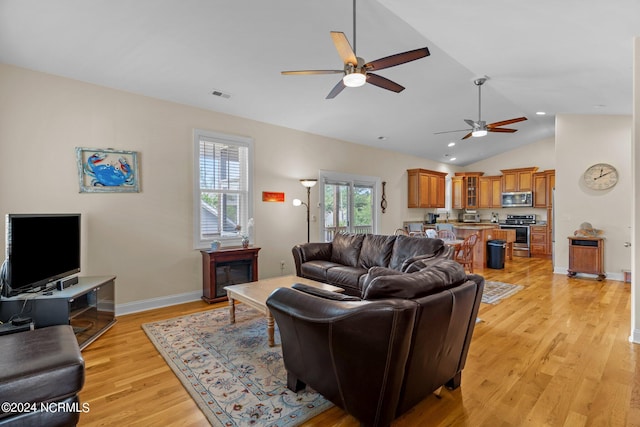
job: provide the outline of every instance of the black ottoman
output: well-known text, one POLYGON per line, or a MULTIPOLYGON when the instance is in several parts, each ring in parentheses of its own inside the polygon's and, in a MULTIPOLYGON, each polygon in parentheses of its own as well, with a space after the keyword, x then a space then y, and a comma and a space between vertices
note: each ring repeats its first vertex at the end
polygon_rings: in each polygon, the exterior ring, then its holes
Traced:
POLYGON ((2 407, 0 414, 0 426, 73 426, 77 424, 82 410, 77 394, 82 388, 84 381, 84 362, 72 327, 68 325, 59 325, 50 327, 0 336, 0 403, 2 407))

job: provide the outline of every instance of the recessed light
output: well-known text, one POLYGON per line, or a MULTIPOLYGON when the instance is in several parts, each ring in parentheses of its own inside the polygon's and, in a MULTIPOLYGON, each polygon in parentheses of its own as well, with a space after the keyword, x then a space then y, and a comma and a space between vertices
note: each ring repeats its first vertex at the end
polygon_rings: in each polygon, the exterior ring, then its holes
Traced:
POLYGON ((452 141, 452 143, 451 141, 448 145, 448 147, 452 147, 456 145, 456 143, 452 141))
POLYGON ((593 105, 593 108, 599 109, 604 108, 607 106, 603 104, 595 104, 597 105, 593 105))
POLYGON ((385 136, 378 136, 377 139, 380 140, 387 140, 387 137, 385 136))
POLYGON ((456 157, 453 157, 449 160, 451 161, 455 161, 456 159, 456 157))
POLYGON ((542 111, 538 111, 537 113, 536 111, 536 115, 546 115, 546 112, 542 111))

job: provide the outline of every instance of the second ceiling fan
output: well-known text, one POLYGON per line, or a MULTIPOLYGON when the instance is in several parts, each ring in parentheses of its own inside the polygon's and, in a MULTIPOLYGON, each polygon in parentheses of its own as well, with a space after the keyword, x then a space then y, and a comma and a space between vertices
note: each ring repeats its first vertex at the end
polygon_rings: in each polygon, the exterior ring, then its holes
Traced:
POLYGON ((365 63, 361 57, 356 56, 356 0, 353 0, 353 40, 354 44, 352 48, 343 32, 331 31, 331 37, 338 53, 343 61, 345 67, 341 70, 316 70, 284 71, 280 74, 287 75, 339 74, 344 74, 343 78, 337 83, 325 99, 331 99, 338 95, 346 87, 358 87, 368 83, 398 93, 406 88, 386 78, 371 72, 388 68, 419 59, 431 55, 427 47, 396 54, 365 63))
POLYGON ((474 79, 474 83, 478 88, 478 120, 474 121, 469 119, 463 119, 472 128, 468 129, 437 132, 433 134, 440 134, 456 132, 469 131, 462 139, 466 139, 472 136, 475 137, 481 137, 487 135, 488 132, 507 133, 513 133, 517 131, 517 129, 505 128, 501 127, 508 125, 527 120, 526 116, 487 124, 481 118, 481 88, 488 78, 486 77, 474 79))

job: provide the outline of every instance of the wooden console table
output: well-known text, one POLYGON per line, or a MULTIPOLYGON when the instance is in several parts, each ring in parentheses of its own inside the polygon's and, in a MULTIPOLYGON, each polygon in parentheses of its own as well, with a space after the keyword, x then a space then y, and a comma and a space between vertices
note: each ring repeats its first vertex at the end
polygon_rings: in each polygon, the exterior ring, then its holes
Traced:
POLYGON ((578 273, 596 274, 599 281, 603 280, 606 276, 604 272, 604 239, 596 237, 579 237, 569 236, 569 266, 567 275, 572 278, 578 273))
POLYGON ((203 294, 202 299, 208 303, 212 303, 227 300, 227 294, 224 288, 226 286, 256 281, 258 280, 258 251, 262 248, 252 247, 247 248, 236 248, 220 249, 216 251, 206 250, 201 250, 202 257, 203 285, 203 294))

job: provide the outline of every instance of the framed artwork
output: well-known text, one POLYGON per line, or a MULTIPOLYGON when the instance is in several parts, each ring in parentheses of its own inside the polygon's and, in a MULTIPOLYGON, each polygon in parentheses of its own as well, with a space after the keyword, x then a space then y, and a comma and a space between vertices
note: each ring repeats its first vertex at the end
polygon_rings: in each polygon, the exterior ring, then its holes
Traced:
POLYGON ((137 152, 133 151, 126 151, 110 149, 103 149, 85 148, 77 147, 76 152, 80 192, 139 192, 139 184, 137 152))
POLYGON ((271 192, 263 191, 262 194, 262 201, 265 202, 284 202, 285 200, 285 193, 283 192, 271 192))

